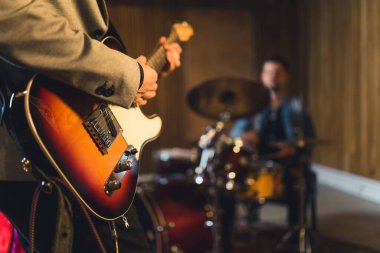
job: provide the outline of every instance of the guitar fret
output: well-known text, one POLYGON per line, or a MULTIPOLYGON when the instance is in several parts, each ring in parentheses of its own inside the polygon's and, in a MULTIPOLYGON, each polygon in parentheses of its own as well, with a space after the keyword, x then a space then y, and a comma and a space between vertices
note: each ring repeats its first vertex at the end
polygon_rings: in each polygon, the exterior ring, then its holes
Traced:
MULTIPOLYGON (((154 69, 159 73, 161 72, 164 67, 167 63, 166 55, 166 51, 162 45, 148 60, 147 64, 154 69)), ((173 31, 172 31, 168 37, 166 43, 164 44, 171 44, 169 43, 179 42, 179 38, 177 34, 173 31)))

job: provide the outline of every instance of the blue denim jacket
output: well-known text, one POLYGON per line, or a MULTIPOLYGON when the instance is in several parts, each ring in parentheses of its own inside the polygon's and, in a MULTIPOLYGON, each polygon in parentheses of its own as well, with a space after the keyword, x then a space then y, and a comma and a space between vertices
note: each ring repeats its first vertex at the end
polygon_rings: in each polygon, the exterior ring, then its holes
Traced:
MULTIPOLYGON (((297 131, 302 130, 305 138, 315 138, 315 132, 310 116, 306 113, 301 111, 299 101, 295 100, 296 99, 290 100, 285 98, 279 110, 282 127, 284 131, 285 139, 280 141, 285 141, 289 142, 297 137, 297 131)), ((235 124, 230 133, 231 138, 235 138, 241 136, 245 132, 254 130, 253 131, 257 132, 259 136, 264 136, 265 126, 269 121, 269 118, 272 110, 268 107, 253 117, 248 118, 244 118, 237 120, 235 124)))

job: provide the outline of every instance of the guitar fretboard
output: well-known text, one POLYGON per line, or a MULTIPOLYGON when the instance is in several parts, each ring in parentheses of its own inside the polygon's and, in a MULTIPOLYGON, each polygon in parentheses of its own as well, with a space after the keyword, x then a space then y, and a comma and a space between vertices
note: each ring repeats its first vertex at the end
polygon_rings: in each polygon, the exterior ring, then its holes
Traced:
MULTIPOLYGON (((165 46, 160 46, 153 54, 148 60, 147 65, 154 69, 158 73, 160 73, 167 63, 166 56, 166 51, 164 47, 165 46)), ((176 32, 174 31, 172 31, 168 37, 165 44, 175 43, 176 42, 180 42, 180 40, 176 32)))

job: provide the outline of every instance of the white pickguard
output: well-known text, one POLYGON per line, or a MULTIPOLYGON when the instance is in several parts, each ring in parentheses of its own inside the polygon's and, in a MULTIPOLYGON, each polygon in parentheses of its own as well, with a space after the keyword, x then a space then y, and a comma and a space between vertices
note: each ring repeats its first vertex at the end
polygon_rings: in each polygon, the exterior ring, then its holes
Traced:
POLYGON ((133 145, 139 152, 135 155, 138 160, 142 147, 145 143, 158 137, 162 126, 162 121, 160 117, 156 116, 149 118, 145 116, 139 107, 133 107, 128 109, 114 105, 109 105, 109 107, 113 113, 121 127, 123 136, 129 145, 133 145))

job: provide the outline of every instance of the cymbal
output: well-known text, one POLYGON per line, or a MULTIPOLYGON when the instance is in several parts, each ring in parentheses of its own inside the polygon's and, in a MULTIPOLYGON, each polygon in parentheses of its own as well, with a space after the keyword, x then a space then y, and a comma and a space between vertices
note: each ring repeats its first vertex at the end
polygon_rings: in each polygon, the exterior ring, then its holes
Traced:
POLYGON ((205 81, 191 90, 187 96, 187 100, 192 110, 201 115, 207 117, 214 119, 219 119, 221 113, 226 112, 230 112, 230 118, 233 119, 250 116, 261 111, 268 105, 270 100, 269 91, 260 84, 247 79, 227 77, 223 77, 205 81))

